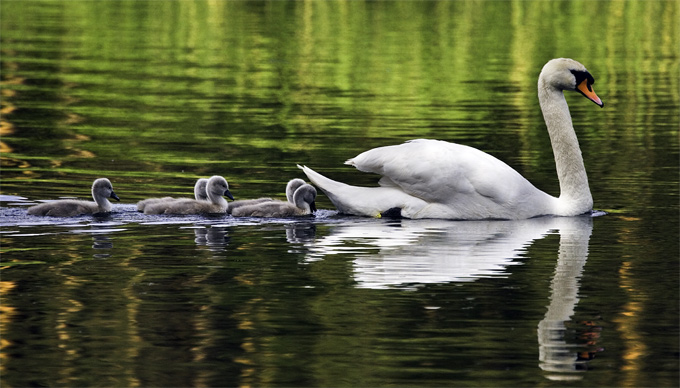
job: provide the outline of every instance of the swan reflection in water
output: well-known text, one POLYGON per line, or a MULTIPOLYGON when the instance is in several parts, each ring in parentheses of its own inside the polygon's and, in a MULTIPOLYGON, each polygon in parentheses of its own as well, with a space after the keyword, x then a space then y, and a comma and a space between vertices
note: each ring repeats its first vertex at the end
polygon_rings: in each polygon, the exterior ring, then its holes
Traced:
POLYGON ((592 216, 574 217, 544 217, 515 221, 472 221, 408 220, 389 222, 356 222, 338 225, 329 234, 308 245, 307 261, 316 261, 335 254, 354 254, 353 275, 358 287, 377 289, 395 288, 415 290, 421 284, 452 282, 471 282, 480 278, 506 276, 508 267, 521 264, 519 258, 533 242, 551 234, 560 234, 560 241, 557 265, 551 284, 551 294, 546 314, 538 325, 539 367, 548 373, 545 377, 552 380, 566 380, 582 378, 578 373, 586 369, 585 361, 577 352, 577 344, 567 342, 565 322, 570 322, 578 300, 579 282, 588 254, 588 244, 592 229, 592 216))

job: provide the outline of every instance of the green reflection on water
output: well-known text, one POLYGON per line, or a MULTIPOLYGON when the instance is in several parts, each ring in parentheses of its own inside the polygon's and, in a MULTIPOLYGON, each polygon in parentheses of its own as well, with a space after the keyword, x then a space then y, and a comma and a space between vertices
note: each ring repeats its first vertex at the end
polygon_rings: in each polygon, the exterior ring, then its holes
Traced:
MULTIPOLYGON (((608 111, 600 112, 578 100, 571 107, 587 155, 609 153, 601 142, 589 141, 591 134, 609 133, 626 122, 633 133, 654 135, 653 127, 630 115, 639 111, 639 99, 678 107, 676 2, 583 2, 402 2, 396 3, 332 2, 107 2, 95 5, 87 1, 34 3, 32 8, 11 0, 3 4, 3 67, 5 115, 6 176, 54 176, 54 172, 130 177, 131 170, 154 192, 164 185, 147 179, 184 171, 187 179, 221 172, 239 182, 267 185, 244 192, 252 195, 271 193, 273 183, 281 184, 280 171, 299 176, 293 164, 297 162, 340 171, 341 161, 370 147, 417 137, 433 137, 455 140, 491 151, 521 169, 533 171, 549 190, 555 190, 551 156, 535 96, 535 78, 545 60, 557 56, 576 57, 596 73, 598 91, 607 103, 608 111)), ((677 118, 671 117, 670 131, 677 134, 677 118)), ((372 178, 356 177, 363 184, 372 178)))
MULTIPOLYGON (((593 250, 611 248, 613 258, 626 258, 620 273, 601 263, 586 273, 597 284, 620 278, 623 286, 607 288, 621 300, 634 293, 617 314, 621 336, 632 336, 630 354, 649 354, 655 350, 634 334, 674 325, 677 314, 646 323, 644 309, 660 309, 673 282, 645 272, 676 273, 677 223, 667 218, 678 206, 679 7, 677 1, 492 1, 410 2, 318 1, 282 2, 184 1, 172 2, 0 1, 2 85, 2 193, 42 199, 66 195, 88 196, 91 179, 108 175, 125 204, 148 196, 189 195, 196 177, 225 174, 236 197, 282 196, 286 180, 300 176, 294 164, 302 162, 343 181, 371 185, 376 179, 341 165, 344 160, 370 148, 418 137, 434 137, 472 145, 502 158, 547 192, 558 194, 552 154, 535 94, 537 74, 548 58, 564 56, 581 60, 596 77, 595 88, 607 105, 601 111, 577 96, 568 96, 597 206, 621 214, 610 234, 594 236, 593 250), (663 290, 646 288, 652 280, 663 283, 663 290)), ((211 385, 226 377, 246 385, 379 385, 387 381, 419 385, 423 373, 433 385, 447 385, 454 381, 507 383, 499 368, 470 373, 443 371, 451 359, 468 369, 506 334, 487 334, 458 357, 432 352, 431 338, 440 342, 439 353, 475 342, 452 337, 436 323, 446 319, 459 329, 492 321, 496 309, 488 305, 480 316, 424 316, 429 297, 421 294, 390 295, 350 289, 351 256, 325 261, 305 271, 289 263, 298 259, 294 253, 282 254, 281 242, 259 228, 238 228, 234 233, 233 261, 219 263, 227 268, 199 271, 216 264, 208 250, 197 255, 192 233, 146 227, 116 235, 116 262, 94 262, 87 236, 39 237, 29 243, 3 237, 3 252, 24 263, 46 263, 47 271, 19 275, 23 282, 35 280, 55 294, 50 301, 14 299, 34 317, 8 315, 12 321, 29 320, 12 338, 28 338, 41 356, 24 362, 23 370, 40 369, 45 362, 59 370, 49 385, 211 385), (397 352, 410 316, 422 326, 408 348, 422 358, 397 352), (197 372, 179 368, 168 373, 166 365, 202 364, 197 372), (367 341, 382 352, 351 353, 367 341), (97 373, 102 365, 116 365, 111 375, 97 373), (291 284, 312 285, 320 289, 284 288, 291 284), (294 280, 279 278, 282 271, 295 274, 294 280), (318 330, 313 342, 302 331, 318 330), (40 353, 40 349, 57 347, 58 353, 40 353), (296 358, 308 360, 312 366, 300 366, 296 358), (87 338, 93 341, 71 342, 70 338, 87 338), (175 348, 166 335, 183 345, 175 348)), ((618 361, 625 365, 595 375, 603 382, 636 386, 655 376, 660 383, 677 382, 667 369, 661 377, 640 369, 660 366, 618 361)), ((479 297, 473 287, 461 290, 448 286, 455 312, 468 307, 459 301, 479 297)), ((512 381, 536 385, 536 369, 512 381)), ((13 369, 10 384, 25 385, 25 376, 13 369)), ((550 267, 529 278, 542 286, 550 267)), ((534 361, 533 347, 513 356, 534 361)), ((530 324, 520 336, 535 337, 530 324)), ((332 206, 321 196, 320 207, 332 206)), ((543 313, 540 303, 533 318, 543 313)))

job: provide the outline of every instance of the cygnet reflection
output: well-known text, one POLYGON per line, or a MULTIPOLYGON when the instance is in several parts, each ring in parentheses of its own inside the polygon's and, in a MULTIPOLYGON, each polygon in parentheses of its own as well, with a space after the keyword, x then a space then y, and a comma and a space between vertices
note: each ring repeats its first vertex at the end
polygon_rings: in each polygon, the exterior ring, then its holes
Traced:
POLYGON ((311 222, 297 222, 293 223, 284 225, 285 228, 287 241, 290 243, 309 243, 314 241, 316 234, 316 225, 311 222))
POLYGON ((213 227, 203 227, 194 229, 195 239, 195 243, 200 246, 205 246, 212 251, 221 251, 225 249, 229 242, 229 238, 227 234, 227 227, 211 226, 213 227))

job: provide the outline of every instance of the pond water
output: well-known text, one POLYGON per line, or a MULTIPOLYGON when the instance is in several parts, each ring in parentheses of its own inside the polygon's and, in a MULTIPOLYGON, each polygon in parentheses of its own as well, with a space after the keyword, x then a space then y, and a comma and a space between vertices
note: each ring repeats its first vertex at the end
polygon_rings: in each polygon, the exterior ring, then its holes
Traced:
POLYGON ((680 125, 679 2, 673 1, 229 2, 4 1, 0 2, 2 87, 0 229, 2 241, 0 357, 2 386, 677 386, 679 377, 678 129, 680 125), (576 94, 567 96, 598 212, 591 216, 505 221, 392 220, 342 216, 322 193, 317 197, 317 215, 292 219, 235 219, 230 217, 152 216, 137 213, 134 203, 155 196, 190 196, 196 178, 223 174, 236 198, 283 197, 287 180, 302 176, 298 163, 354 185, 375 185, 377 177, 343 165, 345 160, 371 148, 423 137, 464 143, 497 156, 551 195, 559 192, 552 152, 536 96, 536 79, 544 62, 555 57, 571 57, 585 64, 596 79, 595 90, 605 103, 603 110, 576 94), (63 197, 88 198, 91 181, 108 176, 121 201, 104 217, 45 218, 26 215, 27 205, 63 197))

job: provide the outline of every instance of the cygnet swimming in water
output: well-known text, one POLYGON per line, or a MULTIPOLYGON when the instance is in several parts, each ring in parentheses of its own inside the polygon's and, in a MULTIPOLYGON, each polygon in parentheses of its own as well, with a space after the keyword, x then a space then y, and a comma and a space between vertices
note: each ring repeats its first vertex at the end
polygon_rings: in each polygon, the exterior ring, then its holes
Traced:
POLYGON ((65 217, 69 217, 87 214, 107 213, 111 211, 111 204, 107 198, 113 198, 120 202, 120 200, 114 192, 111 182, 106 178, 99 178, 94 181, 92 187, 92 196, 95 202, 67 199, 48 202, 30 207, 27 211, 30 215, 65 217))
POLYGON ((312 214, 316 209, 315 200, 317 193, 316 189, 312 186, 308 184, 303 184, 296 189, 293 195, 293 203, 281 201, 270 201, 238 208, 233 210, 232 215, 236 217, 271 217, 280 218, 294 216, 302 216, 312 214))
MULTIPOLYGON (((271 198, 262 198, 247 200, 238 200, 230 203, 227 212, 228 214, 232 214, 233 210, 240 207, 258 204, 261 203, 275 201, 271 198)), ((287 200, 291 203, 293 203, 293 195, 295 191, 302 185, 306 183, 304 180, 297 178, 289 181, 286 187, 286 194, 287 200)))
MULTIPOLYGON (((146 206, 159 203, 180 200, 184 200, 184 198, 163 197, 161 198, 150 198, 137 202, 137 208, 139 212, 144 212, 146 206)), ((208 199, 206 189, 208 179, 204 178, 201 178, 196 181, 194 188, 194 194, 196 200, 200 200, 207 201, 208 199)))
POLYGON ((158 203, 146 206, 144 212, 146 214, 180 214, 184 215, 191 214, 208 214, 225 213, 230 205, 222 196, 226 196, 230 199, 234 199, 229 190, 227 180, 220 176, 213 176, 208 180, 206 189, 208 201, 185 199, 158 203))

